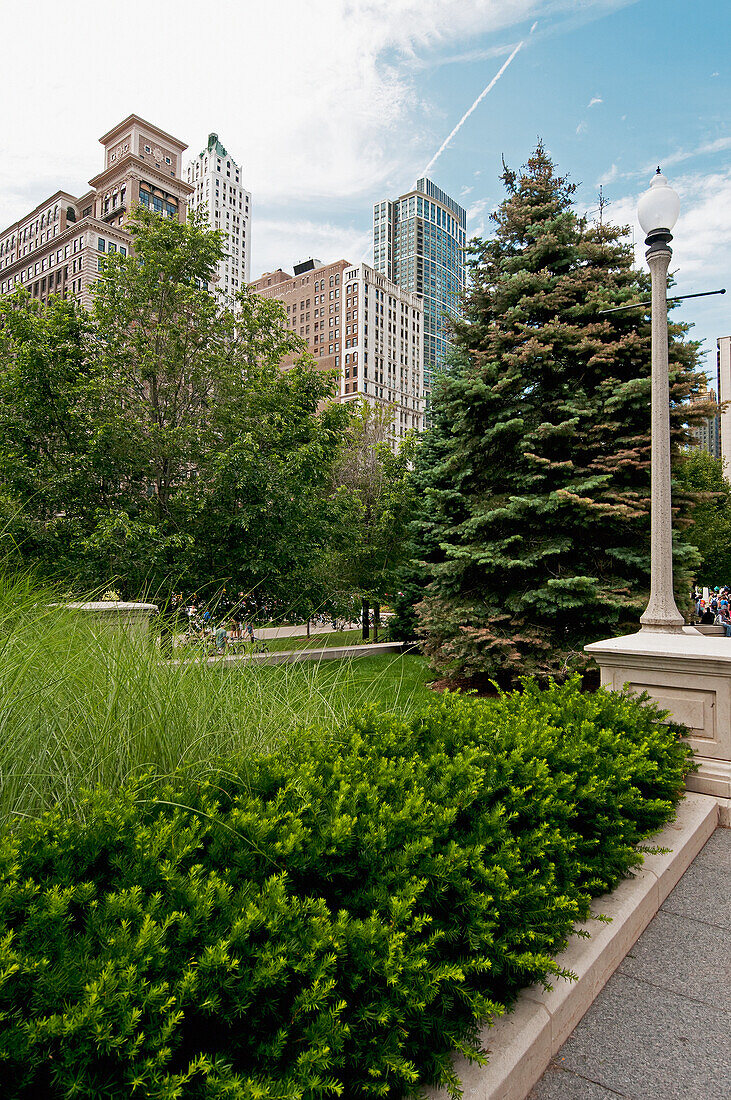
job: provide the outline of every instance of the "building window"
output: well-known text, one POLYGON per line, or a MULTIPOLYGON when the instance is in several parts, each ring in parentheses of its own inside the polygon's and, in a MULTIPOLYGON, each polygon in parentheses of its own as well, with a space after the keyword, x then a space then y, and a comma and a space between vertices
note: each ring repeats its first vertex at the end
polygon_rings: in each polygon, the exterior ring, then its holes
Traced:
MULTIPOLYGON (((99 236, 98 241, 98 252, 104 252, 106 247, 105 240, 99 236)), ((60 261, 60 256, 58 258, 60 261)))

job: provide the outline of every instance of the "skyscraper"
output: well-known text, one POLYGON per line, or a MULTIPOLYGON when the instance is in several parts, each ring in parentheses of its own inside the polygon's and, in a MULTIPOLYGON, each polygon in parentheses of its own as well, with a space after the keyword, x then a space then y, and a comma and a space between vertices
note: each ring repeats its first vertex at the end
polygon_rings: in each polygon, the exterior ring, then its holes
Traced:
POLYGON ((242 171, 221 143, 216 133, 210 133, 206 149, 187 165, 186 180, 194 189, 190 202, 191 209, 205 209, 208 226, 213 229, 220 229, 225 235, 225 256, 219 265, 218 280, 214 288, 223 304, 230 307, 234 304, 234 296, 250 279, 250 236, 251 194, 244 189, 241 181, 242 171))
POLYGON ((392 201, 384 201, 374 205, 374 268, 401 287, 421 297, 424 304, 424 385, 428 396, 433 373, 444 365, 448 343, 447 317, 460 311, 460 298, 465 286, 464 250, 466 242, 466 210, 427 178, 420 178, 413 190, 392 201))

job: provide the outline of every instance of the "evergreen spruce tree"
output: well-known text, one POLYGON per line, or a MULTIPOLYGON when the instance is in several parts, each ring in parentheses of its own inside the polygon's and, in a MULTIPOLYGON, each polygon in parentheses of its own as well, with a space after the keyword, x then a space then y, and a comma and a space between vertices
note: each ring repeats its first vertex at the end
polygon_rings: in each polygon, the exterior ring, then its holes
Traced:
MULTIPOLYGON (((540 143, 521 173, 503 172, 507 196, 494 216, 495 237, 471 244, 471 281, 463 319, 454 326, 455 361, 435 387, 432 428, 415 472, 423 508, 419 525, 420 555, 431 579, 417 610, 426 651, 437 669, 459 682, 512 681, 518 674, 561 675, 584 664, 583 644, 601 637, 636 630, 649 588, 650 340, 649 312, 642 308, 601 316, 599 311, 620 303, 648 301, 650 277, 636 270, 625 229, 580 218, 573 209, 574 186, 559 174, 540 143)), ((698 390, 699 376, 693 374, 698 345, 683 339, 687 326, 672 324, 670 341, 672 438, 675 455, 687 439, 688 395, 698 390)), ((695 550, 678 538, 675 553, 677 591, 687 592, 695 550)), ((688 525, 683 498, 675 502, 676 528, 688 525)))

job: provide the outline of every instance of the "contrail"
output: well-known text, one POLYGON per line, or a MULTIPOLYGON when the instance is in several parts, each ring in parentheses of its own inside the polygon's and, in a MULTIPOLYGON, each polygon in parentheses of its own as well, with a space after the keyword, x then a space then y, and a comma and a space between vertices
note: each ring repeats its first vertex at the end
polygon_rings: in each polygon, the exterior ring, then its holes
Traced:
POLYGON ((492 89, 501 77, 524 44, 525 40, 521 40, 499 70, 495 76, 470 107, 451 132, 423 171, 423 175, 427 174, 458 132, 465 122, 485 97, 492 89))

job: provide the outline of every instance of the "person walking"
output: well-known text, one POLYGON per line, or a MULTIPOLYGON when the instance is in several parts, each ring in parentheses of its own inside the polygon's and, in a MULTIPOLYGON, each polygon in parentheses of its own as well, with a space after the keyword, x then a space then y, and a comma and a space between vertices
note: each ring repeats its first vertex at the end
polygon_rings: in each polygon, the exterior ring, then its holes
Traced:
POLYGON ((719 625, 723 626, 726 638, 731 637, 731 611, 728 598, 724 594, 720 594, 718 601, 717 621, 719 625))

